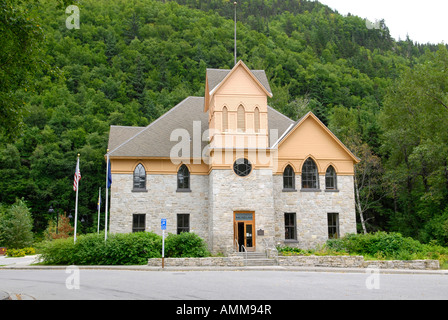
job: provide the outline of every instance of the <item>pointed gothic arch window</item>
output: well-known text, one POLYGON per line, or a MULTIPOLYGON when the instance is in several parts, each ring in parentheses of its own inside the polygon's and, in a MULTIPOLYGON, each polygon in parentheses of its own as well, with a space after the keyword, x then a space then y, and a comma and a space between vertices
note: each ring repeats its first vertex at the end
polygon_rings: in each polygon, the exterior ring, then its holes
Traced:
POLYGON ((245 110, 243 106, 241 105, 240 105, 237 110, 237 130, 240 132, 244 132, 246 131, 245 118, 245 110))
POLYGON ((136 167, 133 174, 133 190, 136 191, 141 191, 146 190, 146 172, 144 167, 140 162, 136 167))
POLYGON ((257 106, 254 111, 254 129, 256 133, 260 132, 260 114, 259 109, 257 106))
POLYGON ((222 128, 223 132, 228 132, 228 110, 226 106, 224 106, 222 112, 222 128))
POLYGON ((327 170, 326 172, 325 179, 326 190, 337 190, 337 175, 335 170, 333 166, 330 165, 327 170))
POLYGON ((318 172, 317 167, 314 161, 310 158, 308 158, 304 163, 303 167, 302 168, 302 188, 305 189, 318 189, 319 187, 318 177, 318 172))
POLYGON ((285 169, 283 173, 283 189, 284 191, 288 191, 295 190, 295 174, 293 169, 289 164, 285 169))
POLYGON ((186 191, 190 191, 190 173, 187 166, 185 164, 181 164, 183 165, 179 168, 177 175, 177 191, 179 192, 186 191))

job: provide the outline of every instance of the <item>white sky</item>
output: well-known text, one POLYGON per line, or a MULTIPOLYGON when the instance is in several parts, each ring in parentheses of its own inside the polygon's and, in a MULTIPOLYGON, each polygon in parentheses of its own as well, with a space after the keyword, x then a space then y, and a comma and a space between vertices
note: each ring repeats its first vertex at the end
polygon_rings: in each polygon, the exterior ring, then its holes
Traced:
POLYGON ((333 9, 337 10, 340 14, 345 15, 350 12, 352 14, 372 21, 384 19, 387 26, 393 38, 405 40, 408 33, 411 40, 421 43, 439 43, 443 42, 448 45, 448 0, 427 0, 423 1, 409 0, 318 0, 333 9))

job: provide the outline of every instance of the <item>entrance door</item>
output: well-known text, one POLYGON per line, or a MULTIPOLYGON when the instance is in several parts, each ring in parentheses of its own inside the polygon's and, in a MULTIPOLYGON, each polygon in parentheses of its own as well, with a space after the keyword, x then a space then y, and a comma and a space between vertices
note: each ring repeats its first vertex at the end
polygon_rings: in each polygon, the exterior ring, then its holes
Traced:
POLYGON ((246 212, 235 212, 234 217, 234 240, 238 247, 238 252, 244 252, 243 245, 248 252, 255 251, 255 237, 253 231, 255 228, 254 213, 246 212))

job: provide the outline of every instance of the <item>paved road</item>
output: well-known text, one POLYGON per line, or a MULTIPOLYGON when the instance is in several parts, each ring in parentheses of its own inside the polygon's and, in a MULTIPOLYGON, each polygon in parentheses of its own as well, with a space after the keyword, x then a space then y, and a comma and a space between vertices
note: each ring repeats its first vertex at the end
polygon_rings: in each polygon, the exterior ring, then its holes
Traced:
POLYGON ((116 300, 158 299, 177 300, 206 300, 210 299, 225 300, 285 300, 308 299, 371 299, 375 300, 398 299, 402 300, 411 299, 448 299, 448 275, 410 274, 336 273, 275 271, 213 271, 191 272, 152 271, 60 269, 56 270, 14 270, 0 269, 0 290, 29 299, 46 300, 82 300, 97 299, 116 300))

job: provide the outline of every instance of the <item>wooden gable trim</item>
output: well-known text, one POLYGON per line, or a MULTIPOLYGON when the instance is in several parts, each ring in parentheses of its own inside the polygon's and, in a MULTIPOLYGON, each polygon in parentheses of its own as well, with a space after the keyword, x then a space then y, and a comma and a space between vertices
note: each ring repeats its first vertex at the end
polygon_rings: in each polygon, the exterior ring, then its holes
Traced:
POLYGON ((232 69, 226 76, 210 93, 210 100, 212 97, 219 89, 230 77, 235 71, 238 67, 242 66, 245 71, 249 74, 252 79, 262 90, 266 95, 272 98, 273 95, 266 89, 250 70, 242 60, 240 60, 232 69))
POLYGON ((320 119, 311 112, 308 112, 305 116, 300 119, 293 128, 288 130, 288 132, 278 144, 278 149, 282 144, 283 142, 287 140, 290 135, 299 127, 309 118, 311 118, 322 127, 327 134, 330 135, 335 142, 352 158, 355 164, 359 163, 362 160, 357 157, 338 139, 320 120, 320 119))

